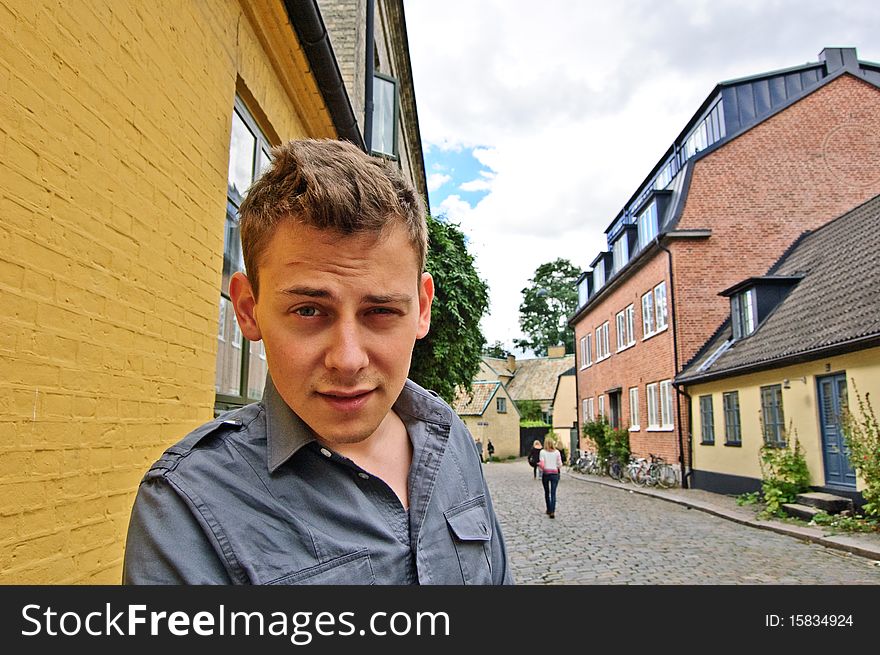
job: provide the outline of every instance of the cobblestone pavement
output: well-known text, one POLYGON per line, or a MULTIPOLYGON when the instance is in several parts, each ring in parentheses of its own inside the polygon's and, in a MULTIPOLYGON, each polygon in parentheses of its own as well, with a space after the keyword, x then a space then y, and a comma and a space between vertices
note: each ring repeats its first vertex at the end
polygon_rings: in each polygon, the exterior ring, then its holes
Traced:
POLYGON ((633 492, 573 479, 563 474, 559 485, 556 518, 551 520, 545 513, 542 487, 523 458, 515 461, 485 464, 484 469, 505 539, 515 580, 518 584, 552 585, 561 584, 783 584, 880 584, 880 566, 866 558, 730 521, 711 514, 633 492))

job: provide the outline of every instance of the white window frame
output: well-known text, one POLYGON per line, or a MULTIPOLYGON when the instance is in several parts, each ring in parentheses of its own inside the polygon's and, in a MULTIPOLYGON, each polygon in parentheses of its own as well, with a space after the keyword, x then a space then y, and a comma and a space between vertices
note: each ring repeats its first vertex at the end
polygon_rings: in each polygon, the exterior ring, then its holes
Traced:
POLYGON ((634 305, 630 304, 625 310, 626 317, 627 335, 628 339, 627 342, 627 346, 635 345, 636 342, 634 328, 634 305))
POLYGON ((731 314, 733 334, 734 339, 740 339, 748 336, 754 332, 757 324, 755 293, 755 289, 750 289, 736 295, 731 300, 731 314))
POLYGON ((588 405, 588 398, 584 398, 582 401, 582 421, 585 423, 589 422, 588 405))
POLYGON ((639 422, 639 410, 638 387, 633 387, 629 389, 630 417, 630 424, 629 431, 637 431, 640 429, 639 422))
POLYGON ((591 397, 587 399, 588 417, 588 422, 591 422, 595 420, 595 398, 591 397))
POLYGON ((590 367, 592 364, 592 334, 588 333, 580 339, 580 348, 581 360, 580 369, 584 369, 590 367))
POLYGON ((628 244, 626 235, 624 232, 612 245, 613 266, 613 270, 615 273, 621 270, 625 266, 628 261, 628 244))
POLYGON ((594 295, 605 283, 605 260, 603 256, 599 261, 597 266, 592 269, 593 275, 593 287, 594 295))
POLYGON ((674 429, 674 425, 672 389, 671 380, 664 380, 659 383, 660 406, 661 414, 661 427, 664 429, 674 429))
POLYGON ((598 415, 603 418, 607 417, 606 416, 605 409, 605 395, 601 393, 598 397, 598 415))
POLYGON ((616 314, 616 331, 617 351, 619 352, 625 349, 628 345, 626 331, 626 323, 625 310, 624 310, 616 314))
POLYGON ((659 231, 659 219, 657 212, 656 201, 652 201, 637 218, 639 246, 640 250, 644 248, 652 241, 659 231))
POLYGON ((654 299, 652 290, 643 295, 641 300, 642 304, 643 339, 648 339, 656 333, 655 328, 654 299))
POLYGON ((596 362, 609 358, 611 354, 609 340, 609 322, 606 321, 596 329, 596 362))
POLYGON ((647 418, 649 430, 655 430, 660 428, 659 403, 659 388, 657 383, 651 383, 646 385, 647 410, 648 414, 647 418))
POLYGON ((668 312, 666 286, 665 281, 654 287, 653 291, 654 297, 654 305, 656 317, 655 324, 655 332, 660 332, 668 327, 668 312))

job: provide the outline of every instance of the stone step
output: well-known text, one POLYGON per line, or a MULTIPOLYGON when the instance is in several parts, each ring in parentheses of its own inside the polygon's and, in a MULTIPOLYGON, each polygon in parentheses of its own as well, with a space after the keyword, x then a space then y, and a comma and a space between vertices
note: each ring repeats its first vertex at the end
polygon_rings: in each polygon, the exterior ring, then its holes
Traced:
POLYGON ((853 512, 853 503, 851 499, 824 492, 810 492, 808 493, 798 494, 796 498, 797 503, 818 508, 829 514, 837 514, 846 511, 853 512))
POLYGON ((822 510, 815 507, 796 503, 788 503, 781 506, 788 515, 808 521, 812 520, 817 514, 824 510, 822 510))

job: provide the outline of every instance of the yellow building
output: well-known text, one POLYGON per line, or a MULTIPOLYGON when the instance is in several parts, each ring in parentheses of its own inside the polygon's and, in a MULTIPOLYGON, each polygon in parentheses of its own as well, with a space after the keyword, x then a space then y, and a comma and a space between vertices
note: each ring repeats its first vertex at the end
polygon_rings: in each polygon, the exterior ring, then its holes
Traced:
POLYGON ((344 138, 364 147, 366 135, 374 153, 397 162, 424 196, 425 185, 401 0, 377 1, 372 78, 378 95, 370 129, 365 131, 361 108, 351 108, 352 80, 342 78, 332 44, 345 42, 340 26, 329 37, 316 1, 238 0, 135 2, 97 0, 50 3, 9 0, 0 15, 5 47, 0 62, 0 207, 0 291, 3 340, 0 350, 0 583, 115 583, 120 580, 124 538, 136 486, 148 466, 166 447, 220 410, 260 396, 265 368, 262 349, 243 340, 227 304, 226 281, 242 265, 235 212, 241 194, 268 159, 268 147, 296 137, 344 138))
POLYGON ((690 397, 692 429, 693 486, 725 493, 741 493, 760 489, 759 450, 764 443, 781 445, 796 437, 804 452, 814 488, 859 500, 864 481, 859 479, 849 459, 839 420, 843 411, 859 412, 855 395, 878 397, 880 389, 880 273, 875 261, 880 243, 876 227, 880 222, 880 195, 818 229, 801 237, 765 276, 745 280, 721 293, 731 299, 731 316, 675 381, 690 397))
POLYGON ((519 455, 520 446, 519 429, 520 414, 503 383, 496 381, 474 381, 472 393, 460 392, 452 407, 464 422, 474 439, 482 447, 483 459, 488 459, 488 447, 490 440, 494 447, 494 457, 501 459, 519 455))

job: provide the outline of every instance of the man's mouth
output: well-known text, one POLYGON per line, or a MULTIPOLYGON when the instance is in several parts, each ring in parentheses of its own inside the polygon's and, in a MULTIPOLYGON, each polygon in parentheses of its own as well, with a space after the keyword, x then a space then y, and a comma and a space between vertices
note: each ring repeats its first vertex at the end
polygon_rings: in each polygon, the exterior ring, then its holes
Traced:
POLYGON ((319 397, 332 407, 338 411, 346 412, 355 411, 363 407, 376 389, 359 389, 357 390, 329 390, 316 392, 319 397))

